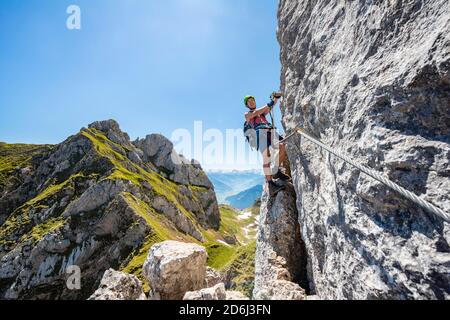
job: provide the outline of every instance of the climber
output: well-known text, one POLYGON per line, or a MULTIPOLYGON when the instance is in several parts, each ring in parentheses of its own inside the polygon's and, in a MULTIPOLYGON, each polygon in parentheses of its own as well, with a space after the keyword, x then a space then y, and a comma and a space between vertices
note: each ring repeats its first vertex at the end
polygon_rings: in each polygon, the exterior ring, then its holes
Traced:
POLYGON ((275 194, 279 191, 284 189, 284 184, 278 182, 278 180, 287 181, 291 179, 290 177, 281 170, 281 165, 286 161, 286 151, 284 143, 280 143, 284 139, 276 131, 273 124, 270 124, 266 117, 272 110, 282 95, 278 93, 273 93, 271 97, 271 101, 263 107, 258 109, 256 107, 256 102, 254 96, 246 96, 244 99, 244 104, 249 110, 245 115, 244 134, 252 149, 258 150, 262 153, 264 174, 270 190, 270 194, 275 194), (278 163, 273 163, 270 148, 279 148, 278 163), (278 168, 277 172, 274 176, 272 173, 271 164, 278 168))

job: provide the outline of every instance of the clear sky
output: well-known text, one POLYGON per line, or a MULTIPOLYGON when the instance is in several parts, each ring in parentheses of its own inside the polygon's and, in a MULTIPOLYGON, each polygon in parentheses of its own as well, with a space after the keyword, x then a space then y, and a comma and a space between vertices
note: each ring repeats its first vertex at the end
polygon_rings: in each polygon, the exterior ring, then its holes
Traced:
POLYGON ((32 143, 58 143, 93 121, 114 118, 133 139, 152 133, 160 133, 170 138, 174 130, 182 128, 193 130, 195 121, 202 121, 204 129, 213 128, 221 130, 242 128, 244 107, 242 101, 245 94, 255 94, 259 105, 264 104, 272 91, 278 89, 280 73, 279 48, 276 38, 278 1, 260 0, 19 0, 0 2, 0 141, 32 143), (81 8, 81 30, 70 30, 66 28, 67 7, 73 4, 81 8))

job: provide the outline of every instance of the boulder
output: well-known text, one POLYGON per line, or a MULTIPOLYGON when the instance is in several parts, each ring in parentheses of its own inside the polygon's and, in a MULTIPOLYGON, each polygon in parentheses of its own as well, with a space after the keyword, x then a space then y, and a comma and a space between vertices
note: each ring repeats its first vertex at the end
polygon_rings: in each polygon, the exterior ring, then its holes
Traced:
POLYGON ((238 291, 226 291, 226 300, 249 300, 249 298, 245 295, 242 293, 238 291))
POLYGON ((100 284, 99 288, 92 294, 88 300, 146 300, 141 281, 134 276, 113 270, 114 269, 110 269, 105 272, 100 284))
POLYGON ((289 281, 283 280, 274 280, 268 282, 264 287, 264 288, 256 292, 254 296, 254 300, 305 300, 307 296, 305 290, 301 288, 298 284, 289 281))
POLYGON ((225 285, 223 283, 219 283, 213 287, 199 290, 197 291, 190 291, 185 293, 183 300, 226 300, 227 297, 225 289, 225 285))
POLYGON ((209 288, 218 284, 222 281, 222 275, 211 267, 207 267, 206 269, 206 273, 204 285, 205 288, 209 288))
POLYGON ((187 291, 195 291, 203 288, 206 274, 206 268, 207 254, 204 247, 194 244, 185 243, 174 241, 167 241, 153 245, 149 252, 143 267, 143 273, 149 282, 152 289, 152 296, 164 300, 181 300, 187 291))

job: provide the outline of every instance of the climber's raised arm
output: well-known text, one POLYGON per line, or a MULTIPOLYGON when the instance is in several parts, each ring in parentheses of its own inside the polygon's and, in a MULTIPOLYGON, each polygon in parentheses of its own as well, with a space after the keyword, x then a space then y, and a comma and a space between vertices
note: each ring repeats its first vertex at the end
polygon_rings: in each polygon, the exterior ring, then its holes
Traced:
POLYGON ((246 121, 248 121, 252 119, 261 115, 265 115, 269 113, 271 109, 267 104, 266 106, 262 107, 262 108, 247 112, 245 114, 246 121))
POLYGON ((273 100, 262 108, 256 109, 256 103, 254 97, 248 96, 250 97, 246 97, 246 101, 245 102, 250 111, 245 113, 246 122, 252 119, 261 115, 267 115, 276 104, 278 102, 278 98, 273 98, 273 100))

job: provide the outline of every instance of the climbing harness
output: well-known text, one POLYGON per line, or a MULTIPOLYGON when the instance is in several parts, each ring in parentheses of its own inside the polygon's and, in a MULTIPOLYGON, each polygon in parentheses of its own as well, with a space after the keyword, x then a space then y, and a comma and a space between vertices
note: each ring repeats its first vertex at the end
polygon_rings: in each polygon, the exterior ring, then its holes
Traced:
POLYGON ((272 127, 263 116, 259 116, 259 117, 253 119, 244 123, 243 129, 244 137, 245 135, 247 141, 252 149, 257 149, 259 145, 259 138, 260 140, 259 130, 266 130, 271 131, 272 127))
MULTIPOLYGON (((274 103, 272 99, 281 97, 280 93, 275 92, 270 96, 272 105, 269 102, 270 109, 269 113, 271 118, 272 124, 268 123, 265 116, 259 116, 249 121, 246 121, 243 126, 243 132, 246 139, 252 149, 258 149, 259 144, 260 140, 259 130, 267 130, 267 134, 271 134, 272 130, 276 130, 274 118, 273 109, 274 103)), ((244 103, 247 107, 248 99, 254 99, 254 96, 249 95, 244 98, 244 103)), ((268 149, 268 154, 270 157, 270 149, 268 149)), ((253 112, 253 109, 248 112, 253 112)))
POLYGON ((333 149, 314 137, 302 128, 299 126, 295 128, 294 127, 294 131, 285 137, 283 141, 286 141, 295 135, 299 134, 315 144, 348 163, 374 179, 380 182, 389 187, 400 194, 404 197, 419 205, 424 209, 440 217, 446 221, 450 223, 450 215, 434 205, 427 201, 419 197, 415 194, 411 192, 392 181, 388 179, 379 173, 367 167, 357 163, 349 157, 342 153, 333 149))

